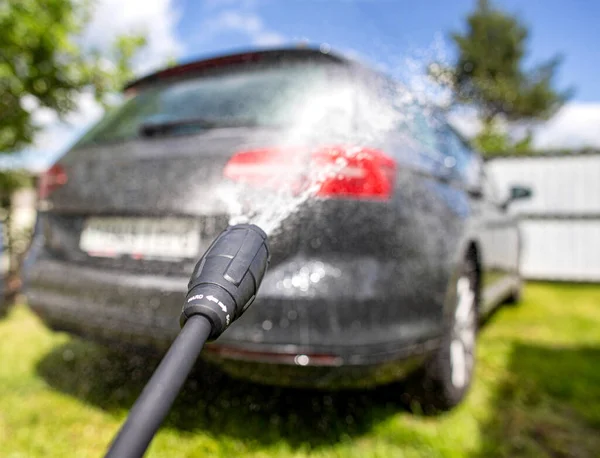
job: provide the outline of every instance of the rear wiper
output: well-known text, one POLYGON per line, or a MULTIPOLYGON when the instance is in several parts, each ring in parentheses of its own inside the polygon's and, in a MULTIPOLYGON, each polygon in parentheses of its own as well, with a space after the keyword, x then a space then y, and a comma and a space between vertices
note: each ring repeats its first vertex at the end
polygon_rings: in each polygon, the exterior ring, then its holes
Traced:
POLYGON ((152 122, 142 123, 139 127, 139 132, 141 136, 150 137, 157 135, 163 135, 175 132, 182 133, 186 133, 189 131, 185 128, 192 128, 192 130, 201 129, 210 129, 232 127, 251 127, 257 125, 253 121, 241 119, 239 120, 214 120, 203 118, 186 118, 177 120, 161 122, 152 122))

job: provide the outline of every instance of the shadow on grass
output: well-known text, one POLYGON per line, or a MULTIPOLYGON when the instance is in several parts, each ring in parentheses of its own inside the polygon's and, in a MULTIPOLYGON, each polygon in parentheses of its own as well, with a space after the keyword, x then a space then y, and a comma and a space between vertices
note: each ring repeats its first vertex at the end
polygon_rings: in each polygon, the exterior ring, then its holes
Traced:
POLYGON ((600 449, 600 349, 592 347, 564 348, 550 348, 517 343, 513 348, 508 370, 503 376, 490 412, 490 421, 482 426, 482 449, 475 456, 486 457, 490 456, 509 457, 529 456, 552 457, 597 457, 600 449))
MULTIPOLYGON (((366 432, 379 422, 403 409, 401 401, 402 386, 396 385, 371 390, 332 392, 271 387, 233 379, 210 364, 200 363, 190 376, 165 422, 165 426, 187 431, 203 430, 216 436, 222 435, 265 444, 275 443, 283 438, 291 447, 307 444, 317 446, 335 443, 366 432)), ((131 407, 160 360, 156 354, 127 354, 73 338, 64 345, 55 348, 38 363, 37 370, 50 386, 108 411, 116 412, 131 407)))

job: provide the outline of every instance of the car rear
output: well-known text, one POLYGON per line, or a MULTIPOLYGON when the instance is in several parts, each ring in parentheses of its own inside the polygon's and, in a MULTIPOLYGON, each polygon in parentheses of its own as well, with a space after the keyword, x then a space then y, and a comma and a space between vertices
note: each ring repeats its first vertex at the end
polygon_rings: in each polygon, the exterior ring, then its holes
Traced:
POLYGON ((37 259, 29 278, 29 304, 51 327, 101 340, 165 347, 178 332, 178 318, 188 279, 197 258, 231 221, 250 219, 269 231, 272 261, 255 304, 209 350, 209 357, 231 371, 244 376, 274 383, 317 384, 344 383, 348 371, 363 380, 365 367, 378 380, 396 379, 407 358, 427 354, 439 336, 451 255, 442 240, 456 233, 455 214, 436 197, 435 180, 425 179, 405 161, 399 161, 394 140, 382 134, 359 138, 353 128, 361 106, 354 79, 363 71, 342 60, 316 52, 245 54, 176 68, 144 79, 129 88, 130 101, 104 119, 40 179, 40 210, 36 233, 37 259))

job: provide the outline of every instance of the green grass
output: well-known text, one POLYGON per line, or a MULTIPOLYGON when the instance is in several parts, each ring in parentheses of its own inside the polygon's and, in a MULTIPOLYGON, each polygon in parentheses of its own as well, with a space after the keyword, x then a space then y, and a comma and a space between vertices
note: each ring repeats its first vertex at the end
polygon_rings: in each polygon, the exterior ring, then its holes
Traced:
MULTIPOLYGON (((476 381, 466 402, 454 411, 436 416, 420 416, 407 412, 397 401, 401 386, 379 388, 373 391, 330 393, 271 388, 237 381, 204 366, 190 379, 147 455, 151 457, 175 456, 262 457, 460 457, 464 456, 483 457, 596 457, 600 448, 600 286, 540 284, 529 284, 523 303, 517 307, 505 307, 493 316, 481 332, 476 381)), ((47 330, 25 307, 16 307, 0 324, 0 457, 101 456, 158 360, 137 357, 126 358, 99 346, 47 330)))

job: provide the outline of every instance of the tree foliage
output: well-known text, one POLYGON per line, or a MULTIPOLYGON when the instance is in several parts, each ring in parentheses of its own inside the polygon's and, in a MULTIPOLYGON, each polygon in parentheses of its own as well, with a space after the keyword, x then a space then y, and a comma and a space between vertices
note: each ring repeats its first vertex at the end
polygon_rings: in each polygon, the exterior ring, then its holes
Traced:
POLYGON ((529 131, 524 137, 517 141, 512 141, 507 132, 501 130, 493 124, 489 123, 483 125, 483 127, 476 137, 473 139, 473 143, 477 150, 484 152, 487 157, 509 154, 514 155, 522 155, 531 154, 532 148, 532 135, 529 131))
MULTIPOLYGON (((0 0, 0 153, 11 153, 31 144, 41 126, 36 123, 35 111, 42 109, 50 110, 62 118, 77 107, 78 95, 85 91, 91 91, 99 102, 106 106, 110 95, 119 90, 125 81, 133 77, 132 60, 137 52, 145 43, 145 38, 141 35, 115 37, 112 45, 105 49, 90 49, 82 39, 82 35, 90 19, 93 5, 89 0, 0 0)), ((0 213, 4 215, 6 246, 10 258, 9 283, 17 276, 17 284, 22 253, 14 252, 11 238, 15 231, 11 226, 11 194, 21 187, 31 185, 31 177, 21 171, 6 171, 0 171, 0 213)))
POLYGON ((453 66, 445 67, 438 64, 432 65, 430 69, 432 76, 440 82, 452 88, 455 102, 476 107, 484 125, 478 143, 486 148, 503 146, 511 149, 510 139, 498 128, 497 120, 528 122, 547 119, 555 113, 569 97, 570 91, 557 91, 554 87, 554 80, 561 58, 556 57, 531 69, 525 69, 523 63, 526 54, 527 28, 518 18, 497 9, 487 0, 479 0, 476 8, 467 18, 466 30, 462 33, 454 33, 450 36, 457 48, 458 56, 453 66), (499 141, 504 134, 504 140, 499 141))
POLYGON ((100 102, 106 102, 106 96, 117 89, 131 76, 131 60, 137 50, 145 41, 143 36, 118 36, 108 51, 87 49, 81 41, 81 35, 90 17, 91 6, 89 2, 73 0, 1 0, 0 5, 0 109, 0 152, 11 152, 31 143, 39 127, 34 122, 33 112, 40 108, 50 109, 62 117, 76 108, 77 95, 87 89, 92 90, 100 102))

